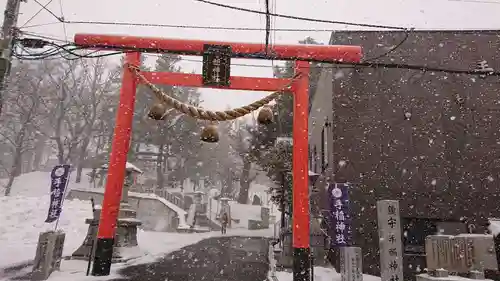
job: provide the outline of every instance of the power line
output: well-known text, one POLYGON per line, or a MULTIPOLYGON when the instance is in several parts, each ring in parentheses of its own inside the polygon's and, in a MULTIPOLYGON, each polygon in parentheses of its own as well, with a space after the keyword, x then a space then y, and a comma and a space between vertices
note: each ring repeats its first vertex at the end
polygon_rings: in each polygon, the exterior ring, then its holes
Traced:
MULTIPOLYGON (((354 67, 372 68, 401 69, 416 70, 426 72, 440 72, 454 74, 459 74, 487 76, 500 76, 500 72, 492 71, 486 72, 475 70, 470 70, 452 69, 428 66, 426 65, 415 65, 396 63, 363 62, 355 63, 335 62, 310 59, 305 61, 316 62, 321 62, 329 64, 328 66, 316 66, 319 68, 329 68, 348 67, 354 67)), ((132 52, 143 52, 148 50, 136 48, 127 48, 120 51, 99 55, 93 56, 76 54, 73 50, 67 49, 68 44, 62 46, 57 44, 39 39, 44 44, 59 48, 62 52, 66 52, 80 58, 93 58, 109 56, 132 52)), ((252 55, 249 55, 243 58, 249 58, 272 59, 272 56, 262 56, 256 57, 252 55)), ((75 46, 75 48, 86 49, 81 47, 75 46)), ((23 59, 22 55, 17 57, 23 59)), ((40 57, 39 59, 44 59, 44 57, 40 57)), ((250 64, 245 66, 251 66, 250 64)))
MULTIPOLYGON (((36 3, 43 8, 40 9, 47 11, 49 13, 59 21, 62 22, 64 21, 64 18, 58 16, 53 12, 49 9, 47 8, 48 4, 44 5, 43 5, 37 0, 32 0, 36 3)), ((50 2, 52 2, 51 0, 50 2)))
POLYGON ((61 23, 58 21, 57 22, 53 22, 38 24, 31 25, 20 27, 23 29, 31 28, 36 27, 46 26, 50 25, 59 24, 61 23))
POLYGON ((265 0, 265 4, 266 14, 265 12, 266 18, 266 26, 265 43, 265 47, 266 53, 268 52, 269 48, 270 33, 271 25, 270 9, 269 4, 269 0, 265 0))
MULTIPOLYGON (((490 71, 492 72, 484 72, 473 70, 450 69, 446 68, 434 67, 423 65, 415 65, 396 63, 381 63, 369 62, 351 63, 337 62, 333 63, 329 61, 324 61, 332 66, 316 66, 319 68, 338 68, 339 66, 350 67, 378 68, 397 69, 405 69, 422 71, 429 72, 441 72, 455 74, 479 75, 500 76, 500 72, 490 71)), ((72 50, 68 50, 61 46, 53 43, 46 42, 54 46, 58 46, 60 49, 80 58, 92 58, 110 56, 130 52, 145 51, 141 49, 133 48, 117 52, 100 55, 92 56, 76 54, 72 50)), ((317 62, 324 62, 322 61, 310 60, 317 62)), ((270 60, 272 57, 269 57, 270 60)))
MULTIPOLYGON (((271 19, 273 20, 269 28, 270 32, 272 32, 272 44, 276 44, 276 35, 277 33, 271 30, 276 26, 276 17, 272 17, 271 19)), ((271 3, 273 3, 273 7, 271 11, 274 12, 278 11, 277 10, 277 0, 275 0, 271 3)), ((273 73, 275 70, 275 64, 274 60, 271 60, 271 64, 273 68, 273 73)))
POLYGON ((22 33, 23 35, 27 35, 38 38, 55 41, 63 43, 73 43, 67 40, 57 38, 46 35, 30 32, 24 31, 22 33))
MULTIPOLYGON (((215 26, 193 25, 177 25, 167 24, 145 23, 119 22, 93 21, 79 21, 65 20, 64 23, 69 24, 79 24, 102 25, 129 26, 140 27, 149 27, 172 28, 192 29, 215 30, 238 31, 266 31, 266 28, 242 27, 233 27, 215 26)), ((308 29, 286 28, 275 28, 270 31, 283 32, 332 32, 334 29, 323 28, 325 29, 308 29)))
POLYGON ((97 55, 93 54, 100 52, 99 50, 91 51, 86 54, 79 54, 74 51, 84 50, 88 49, 86 48, 75 46, 71 44, 59 45, 54 43, 41 40, 37 39, 26 38, 18 40, 19 44, 17 45, 28 55, 20 53, 15 50, 14 55, 17 58, 21 60, 49 60, 58 59, 62 58, 68 60, 74 60, 86 58, 98 58, 116 55, 124 53, 122 52, 114 52, 97 55), (47 45, 53 48, 42 52, 36 53, 32 53, 26 50, 26 45, 31 45, 33 44, 37 45, 36 49, 37 48, 43 48, 47 46, 47 45), (74 56, 72 57, 65 56, 68 54, 74 56), (71 49, 68 47, 72 47, 71 49))
MULTIPOLYGON (((408 28, 398 26, 394 26, 373 24, 355 23, 354 22, 336 21, 311 18, 295 16, 283 14, 273 13, 269 14, 274 17, 284 18, 303 21, 316 22, 321 23, 340 24, 344 25, 364 27, 375 28, 390 29, 403 30, 407 30, 408 28)), ((224 8, 234 10, 246 12, 250 13, 259 14, 265 15, 266 13, 261 11, 233 6, 219 3, 206 0, 194 0, 194 1, 203 3, 224 8)))
MULTIPOLYGON (((30 22, 45 9, 47 8, 47 6, 51 4, 54 0, 51 0, 44 5, 32 16, 19 28, 22 28, 26 26, 24 25, 26 25, 30 22)), ((39 4, 41 5, 40 2, 39 4)))
MULTIPOLYGON (((276 12, 277 10, 277 0, 274 0, 273 3, 273 8, 272 12, 276 12)), ((276 17, 273 17, 273 22, 271 26, 270 30, 273 31, 273 29, 276 25, 276 17)), ((275 45, 276 41, 276 32, 273 32, 273 42, 275 45)))
POLYGON ((410 30, 405 32, 405 37, 397 44, 394 47, 382 54, 371 58, 366 59, 363 61, 367 62, 376 60, 386 56, 395 51, 399 48, 406 42, 409 37, 411 31, 412 33, 413 29, 410 30))
MULTIPOLYGON (((351 63, 345 63, 337 62, 332 65, 312 66, 310 68, 331 69, 337 69, 341 66, 348 67, 378 68, 399 69, 419 70, 426 72, 441 72, 453 74, 481 75, 486 75, 482 72, 467 70, 451 69, 425 66, 421 65, 415 65, 392 63, 373 63, 369 62, 351 63)), ((268 65, 246 64, 231 64, 237 66, 256 67, 260 67, 269 68, 273 66, 268 65)), ((181 58, 181 60, 186 61, 202 63, 202 61, 193 59, 181 58)), ((496 76, 500 76, 500 72, 491 72, 486 74, 487 75, 496 76)), ((326 63, 332 64, 330 61, 326 63)))
MULTIPOLYGON (((65 18, 57 15, 45 6, 41 4, 38 0, 33 0, 48 12, 61 23, 72 24, 85 24, 108 25, 129 26, 152 27, 182 28, 201 29, 226 30, 266 31, 268 29, 263 28, 233 27, 209 26, 170 25, 168 24, 142 23, 120 22, 93 21, 65 20, 65 18)), ((348 25, 353 26, 388 29, 407 30, 407 28, 396 26, 358 23, 341 21, 335 21, 302 17, 268 12, 270 13, 255 10, 237 7, 205 0, 193 0, 195 1, 230 9, 269 16, 305 21, 323 23, 348 25)), ((301 31, 306 32, 329 31, 333 31, 333 29, 271 29, 274 31, 286 31, 297 32, 301 31)))
POLYGON ((63 29, 65 37, 66 41, 67 40, 67 36, 66 23, 64 21, 65 19, 63 10, 62 1, 63 0, 59 0, 59 4, 60 10, 61 18, 63 22, 62 25, 63 25, 63 29))

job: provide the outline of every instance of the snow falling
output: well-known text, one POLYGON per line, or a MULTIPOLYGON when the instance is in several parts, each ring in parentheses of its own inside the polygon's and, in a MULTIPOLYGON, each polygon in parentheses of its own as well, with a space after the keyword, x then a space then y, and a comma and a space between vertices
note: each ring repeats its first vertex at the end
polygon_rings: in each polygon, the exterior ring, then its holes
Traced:
POLYGON ((0 103, 0 280, 24 280, 239 281, 361 281, 446 280, 465 279, 498 280, 500 215, 498 190, 500 167, 500 115, 498 14, 500 7, 496 1, 441 1, 434 3, 389 0, 383 5, 368 3, 307 2, 295 0, 250 1, 235 4, 209 0, 177 1, 174 13, 168 1, 129 2, 126 8, 115 0, 72 2, 65 0, 40 2, 8 0, 4 16, 0 103))

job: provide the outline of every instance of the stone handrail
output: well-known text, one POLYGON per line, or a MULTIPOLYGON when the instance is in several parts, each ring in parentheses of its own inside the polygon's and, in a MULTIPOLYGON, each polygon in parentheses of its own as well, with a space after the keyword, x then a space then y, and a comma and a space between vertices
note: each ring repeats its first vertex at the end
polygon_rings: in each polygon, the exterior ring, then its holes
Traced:
POLYGON ((158 196, 163 198, 181 208, 184 208, 184 199, 171 193, 166 190, 156 190, 153 188, 146 188, 145 187, 144 192, 148 193, 152 193, 158 196))

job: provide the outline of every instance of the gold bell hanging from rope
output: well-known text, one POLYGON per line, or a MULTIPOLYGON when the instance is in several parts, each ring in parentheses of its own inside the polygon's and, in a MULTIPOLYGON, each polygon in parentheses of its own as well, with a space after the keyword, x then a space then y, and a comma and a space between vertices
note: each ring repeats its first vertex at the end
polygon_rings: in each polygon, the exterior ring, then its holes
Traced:
POLYGON ((200 139, 205 142, 210 143, 217 143, 219 140, 219 133, 216 125, 214 124, 210 124, 203 128, 203 129, 201 133, 200 139))
POLYGON ((266 105, 262 107, 259 112, 257 118, 258 123, 264 125, 268 125, 272 123, 273 121, 273 112, 270 106, 268 105, 266 105))
POLYGON ((164 120, 166 114, 165 114, 167 110, 167 106, 165 104, 158 102, 159 103, 155 103, 150 109, 148 115, 148 117, 154 120, 164 120))

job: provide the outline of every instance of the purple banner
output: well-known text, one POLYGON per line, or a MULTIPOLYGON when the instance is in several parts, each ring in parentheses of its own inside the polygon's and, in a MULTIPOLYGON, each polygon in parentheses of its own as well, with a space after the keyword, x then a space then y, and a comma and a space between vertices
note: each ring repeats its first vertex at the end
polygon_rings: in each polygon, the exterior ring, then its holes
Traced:
POLYGON ((50 204, 47 218, 44 222, 49 223, 56 221, 59 217, 61 213, 62 209, 63 199, 64 201, 65 192, 69 179, 70 165, 59 165, 54 167, 51 174, 51 181, 50 204))
POLYGON ((335 184, 330 184, 328 190, 330 206, 329 230, 329 234, 331 238, 331 247, 342 247, 350 245, 351 233, 351 219, 349 207, 348 184, 341 184, 337 183, 335 184))

